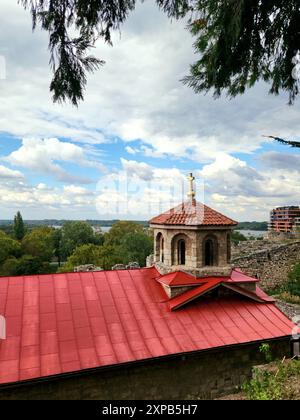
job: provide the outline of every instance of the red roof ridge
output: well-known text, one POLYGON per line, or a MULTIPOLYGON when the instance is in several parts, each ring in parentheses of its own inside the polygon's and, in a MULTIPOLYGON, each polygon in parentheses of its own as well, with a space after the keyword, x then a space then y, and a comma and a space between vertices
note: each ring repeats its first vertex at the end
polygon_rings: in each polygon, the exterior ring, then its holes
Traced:
POLYGON ((245 283, 252 282, 250 283, 256 282, 256 283, 260 282, 260 279, 250 276, 244 273, 241 269, 237 268, 233 268, 230 276, 227 281, 229 282, 240 283, 245 283))
POLYGON ((223 286, 239 294, 247 297, 260 303, 269 302, 274 302, 274 299, 270 297, 266 294, 259 288, 254 292, 242 287, 232 283, 228 282, 223 278, 212 278, 204 284, 203 284, 191 290, 186 291, 182 294, 171 299, 169 304, 171 311, 173 311, 185 305, 195 299, 202 296, 208 292, 218 287, 223 286))
POLYGON ((178 270, 178 271, 173 272, 163 275, 161 275, 156 279, 158 282, 168 286, 176 287, 194 285, 199 285, 207 282, 208 281, 204 278, 197 278, 196 276, 182 270, 178 270))
POLYGON ((213 280, 208 282, 184 293, 171 299, 169 304, 171 311, 175 310, 210 291, 217 287, 221 284, 223 280, 221 279, 215 279, 213 280))
POLYGON ((195 200, 188 200, 169 210, 151 219, 149 223, 151 224, 172 225, 178 225, 199 226, 203 225, 210 226, 234 226, 239 223, 202 203, 195 200))

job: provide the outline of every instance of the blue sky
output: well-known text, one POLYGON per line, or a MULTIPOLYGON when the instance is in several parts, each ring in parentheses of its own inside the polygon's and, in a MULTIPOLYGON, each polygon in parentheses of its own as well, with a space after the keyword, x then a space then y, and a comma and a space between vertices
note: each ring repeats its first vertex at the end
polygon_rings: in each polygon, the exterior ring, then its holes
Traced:
POLYGON ((47 34, 37 31, 32 34, 30 17, 16 1, 2 0, 0 7, 0 54, 6 61, 6 77, 0 80, 0 219, 12 218, 16 211, 21 210, 25 218, 69 218, 82 219, 117 218, 146 219, 182 199, 187 188, 186 175, 192 171, 197 177, 198 199, 237 220, 267 220, 270 209, 278 205, 299 204, 300 188, 300 152, 264 139, 262 135, 277 135, 285 138, 300 139, 299 100, 293 107, 287 106, 288 98, 284 93, 276 97, 268 95, 268 87, 261 82, 241 97, 230 100, 225 97, 215 100, 209 95, 198 95, 180 82, 195 59, 192 47, 193 40, 186 28, 185 22, 170 22, 164 14, 159 12, 152 1, 139 5, 124 26, 121 34, 115 34, 114 48, 98 43, 93 53, 106 61, 106 65, 90 77, 84 101, 78 108, 52 103, 49 91, 51 75, 48 65, 47 34))

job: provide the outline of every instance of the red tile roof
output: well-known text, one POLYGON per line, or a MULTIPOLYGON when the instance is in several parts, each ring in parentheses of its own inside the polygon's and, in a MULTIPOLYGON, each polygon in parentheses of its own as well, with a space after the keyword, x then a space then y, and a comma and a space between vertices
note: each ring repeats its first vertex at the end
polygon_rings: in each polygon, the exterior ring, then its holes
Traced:
POLYGON ((237 296, 230 296, 218 299, 212 298, 202 301, 196 300, 176 311, 170 311, 168 299, 161 284, 155 280, 159 275, 155 268, 128 271, 115 271, 0 278, 0 315, 5 316, 7 324, 7 340, 0 340, 0 384, 4 384, 52 376, 70 372, 74 373, 92 368, 98 368, 164 356, 204 350, 223 346, 290 336, 295 325, 275 307, 274 303, 259 303, 237 296))
POLYGON ((150 220, 150 224, 157 225, 170 225, 203 226, 234 226, 238 224, 238 223, 205 205, 195 200, 189 200, 166 212, 150 220))

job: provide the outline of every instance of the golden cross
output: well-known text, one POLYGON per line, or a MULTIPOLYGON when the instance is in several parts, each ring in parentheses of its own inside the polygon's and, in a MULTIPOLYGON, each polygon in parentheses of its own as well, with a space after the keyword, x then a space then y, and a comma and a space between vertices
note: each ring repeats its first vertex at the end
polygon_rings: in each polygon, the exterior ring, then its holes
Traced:
POLYGON ((194 184, 195 178, 191 172, 188 177, 188 180, 190 184, 190 191, 188 193, 188 197, 192 199, 194 199, 196 195, 195 191, 194 190, 194 184))

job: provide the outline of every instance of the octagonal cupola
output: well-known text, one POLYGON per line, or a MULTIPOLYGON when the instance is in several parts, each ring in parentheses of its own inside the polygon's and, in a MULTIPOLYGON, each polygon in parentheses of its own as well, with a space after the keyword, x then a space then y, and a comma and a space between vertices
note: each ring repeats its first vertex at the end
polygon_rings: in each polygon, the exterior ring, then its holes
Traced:
POLYGON ((154 262, 158 270, 162 273, 166 273, 181 270, 183 270, 197 276, 225 276, 230 274, 232 268, 230 263, 231 257, 231 233, 237 222, 201 203, 196 200, 196 196, 194 188, 194 181, 195 179, 191 173, 189 177, 190 189, 188 195, 188 200, 164 213, 150 220, 150 226, 154 232, 154 262))

